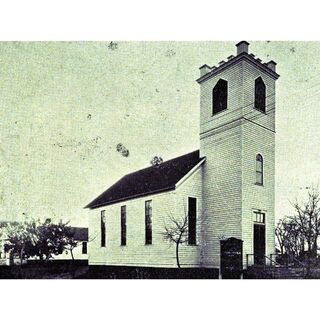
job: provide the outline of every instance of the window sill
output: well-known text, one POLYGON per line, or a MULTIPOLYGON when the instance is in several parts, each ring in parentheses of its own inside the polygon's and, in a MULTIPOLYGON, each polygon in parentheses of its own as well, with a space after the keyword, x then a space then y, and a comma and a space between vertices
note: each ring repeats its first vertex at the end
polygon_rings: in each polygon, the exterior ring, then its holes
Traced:
POLYGON ((212 115, 211 117, 215 117, 215 116, 220 114, 228 110, 228 108, 224 109, 213 114, 212 115))
POLYGON ((192 247, 196 247, 200 245, 196 244, 188 244, 188 246, 192 247))
POLYGON ((259 183, 255 183, 256 186, 259 186, 264 187, 264 184, 259 183))
POLYGON ((254 106, 254 110, 261 112, 261 113, 266 115, 267 114, 266 110, 264 111, 261 110, 255 107, 254 106))

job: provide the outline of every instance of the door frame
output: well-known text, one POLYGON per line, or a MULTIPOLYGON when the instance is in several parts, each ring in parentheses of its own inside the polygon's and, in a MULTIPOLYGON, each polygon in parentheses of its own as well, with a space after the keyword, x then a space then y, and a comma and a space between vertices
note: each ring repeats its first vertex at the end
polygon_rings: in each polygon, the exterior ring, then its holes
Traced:
POLYGON ((253 234, 253 256, 254 264, 264 265, 266 263, 265 259, 266 253, 266 245, 267 241, 266 236, 266 213, 260 210, 254 210, 253 213, 254 217, 253 222, 253 226, 252 230, 253 234), (256 226, 261 226, 261 230, 263 226, 264 234, 264 242, 259 251, 260 252, 256 252, 257 247, 259 248, 260 247, 255 244, 256 238, 255 233, 257 229, 256 226), (262 251, 261 249, 263 249, 263 253, 262 251))

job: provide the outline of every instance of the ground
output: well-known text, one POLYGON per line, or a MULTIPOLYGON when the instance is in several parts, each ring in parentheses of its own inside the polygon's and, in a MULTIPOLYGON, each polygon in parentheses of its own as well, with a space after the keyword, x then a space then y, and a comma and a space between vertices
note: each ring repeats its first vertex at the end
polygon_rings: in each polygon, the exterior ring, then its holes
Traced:
POLYGON ((200 269, 186 268, 182 269, 170 268, 150 268, 128 267, 93 266, 88 266, 86 261, 50 261, 46 263, 41 263, 38 261, 31 261, 27 264, 22 266, 0 266, 0 279, 216 279, 219 275, 217 269, 200 269))
MULTIPOLYGON (((25 265, 21 266, 17 265, 13 266, 0 266, 0 279, 219 279, 219 269, 190 268, 184 268, 180 269, 174 268, 158 268, 136 267, 123 267, 101 266, 88 266, 87 261, 53 261, 55 260, 44 263, 39 261, 30 261, 25 265)), ((244 279, 320 279, 320 267, 312 267, 308 273, 306 269, 300 268, 288 268, 284 267, 278 268, 272 268, 268 266, 257 266, 244 271, 242 277, 244 279)))

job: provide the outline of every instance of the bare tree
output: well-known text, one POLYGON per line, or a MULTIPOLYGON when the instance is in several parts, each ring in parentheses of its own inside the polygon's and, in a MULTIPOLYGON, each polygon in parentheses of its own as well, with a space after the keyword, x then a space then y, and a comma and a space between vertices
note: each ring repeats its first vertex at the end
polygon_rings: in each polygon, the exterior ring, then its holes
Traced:
POLYGON ((72 260, 74 260, 74 256, 73 251, 75 248, 79 246, 80 242, 74 238, 74 232, 71 232, 70 230, 70 234, 66 239, 66 240, 65 244, 64 249, 70 252, 72 260))
POLYGON ((309 258, 317 256, 318 239, 320 234, 320 194, 318 190, 312 187, 308 192, 307 200, 300 202, 296 200, 293 204, 296 214, 291 218, 292 222, 296 225, 299 230, 301 234, 301 238, 306 242, 308 255, 309 258))
MULTIPOLYGON (((189 242, 189 214, 185 208, 183 215, 176 217, 172 215, 169 216, 169 224, 164 225, 164 231, 161 233, 164 239, 170 243, 175 245, 176 249, 176 255, 177 267, 180 268, 179 249, 180 245, 189 242)), ((207 219, 204 211, 200 216, 196 215, 196 221, 194 226, 196 231, 200 228, 202 223, 207 219)), ((192 240, 196 241, 196 237, 192 240)))
POLYGON ((293 257, 297 258, 300 257, 304 250, 304 237, 302 233, 300 227, 295 221, 295 216, 289 216, 282 219, 280 219, 277 224, 275 231, 277 241, 277 245, 280 251, 281 255, 286 255, 289 259, 289 257, 293 257))
POLYGON ((282 255, 286 255, 286 258, 297 262, 297 258, 301 259, 302 258, 307 268, 307 273, 309 272, 312 265, 317 262, 318 241, 320 233, 320 194, 318 189, 314 188, 309 188, 306 200, 302 201, 295 200, 292 204, 295 211, 294 215, 286 217, 278 222, 275 231, 278 246, 282 255))
POLYGON ((277 245, 280 251, 280 252, 282 256, 285 252, 285 242, 286 234, 285 230, 284 221, 283 219, 280 219, 277 224, 275 230, 275 234, 277 242, 277 245))
POLYGON ((163 236, 165 240, 172 244, 175 244, 176 248, 176 259, 178 268, 180 268, 179 253, 179 245, 187 242, 188 240, 188 215, 186 211, 183 216, 177 218, 172 216, 171 214, 170 219, 170 225, 165 225, 164 229, 165 231, 161 233, 163 236))

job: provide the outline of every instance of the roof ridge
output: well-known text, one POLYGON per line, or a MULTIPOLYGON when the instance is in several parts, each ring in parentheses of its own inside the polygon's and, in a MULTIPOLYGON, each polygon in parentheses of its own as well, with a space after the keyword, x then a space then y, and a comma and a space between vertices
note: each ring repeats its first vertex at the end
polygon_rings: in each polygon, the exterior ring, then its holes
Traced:
MULTIPOLYGON (((159 167, 164 164, 177 159, 190 155, 193 153, 201 151, 198 149, 180 156, 178 156, 174 158, 169 159, 163 162, 159 165, 159 167)), ((150 166, 139 169, 135 171, 133 171, 124 175, 121 179, 129 175, 140 172, 141 171, 145 170, 149 168, 153 168, 157 166, 151 165, 150 166)))

